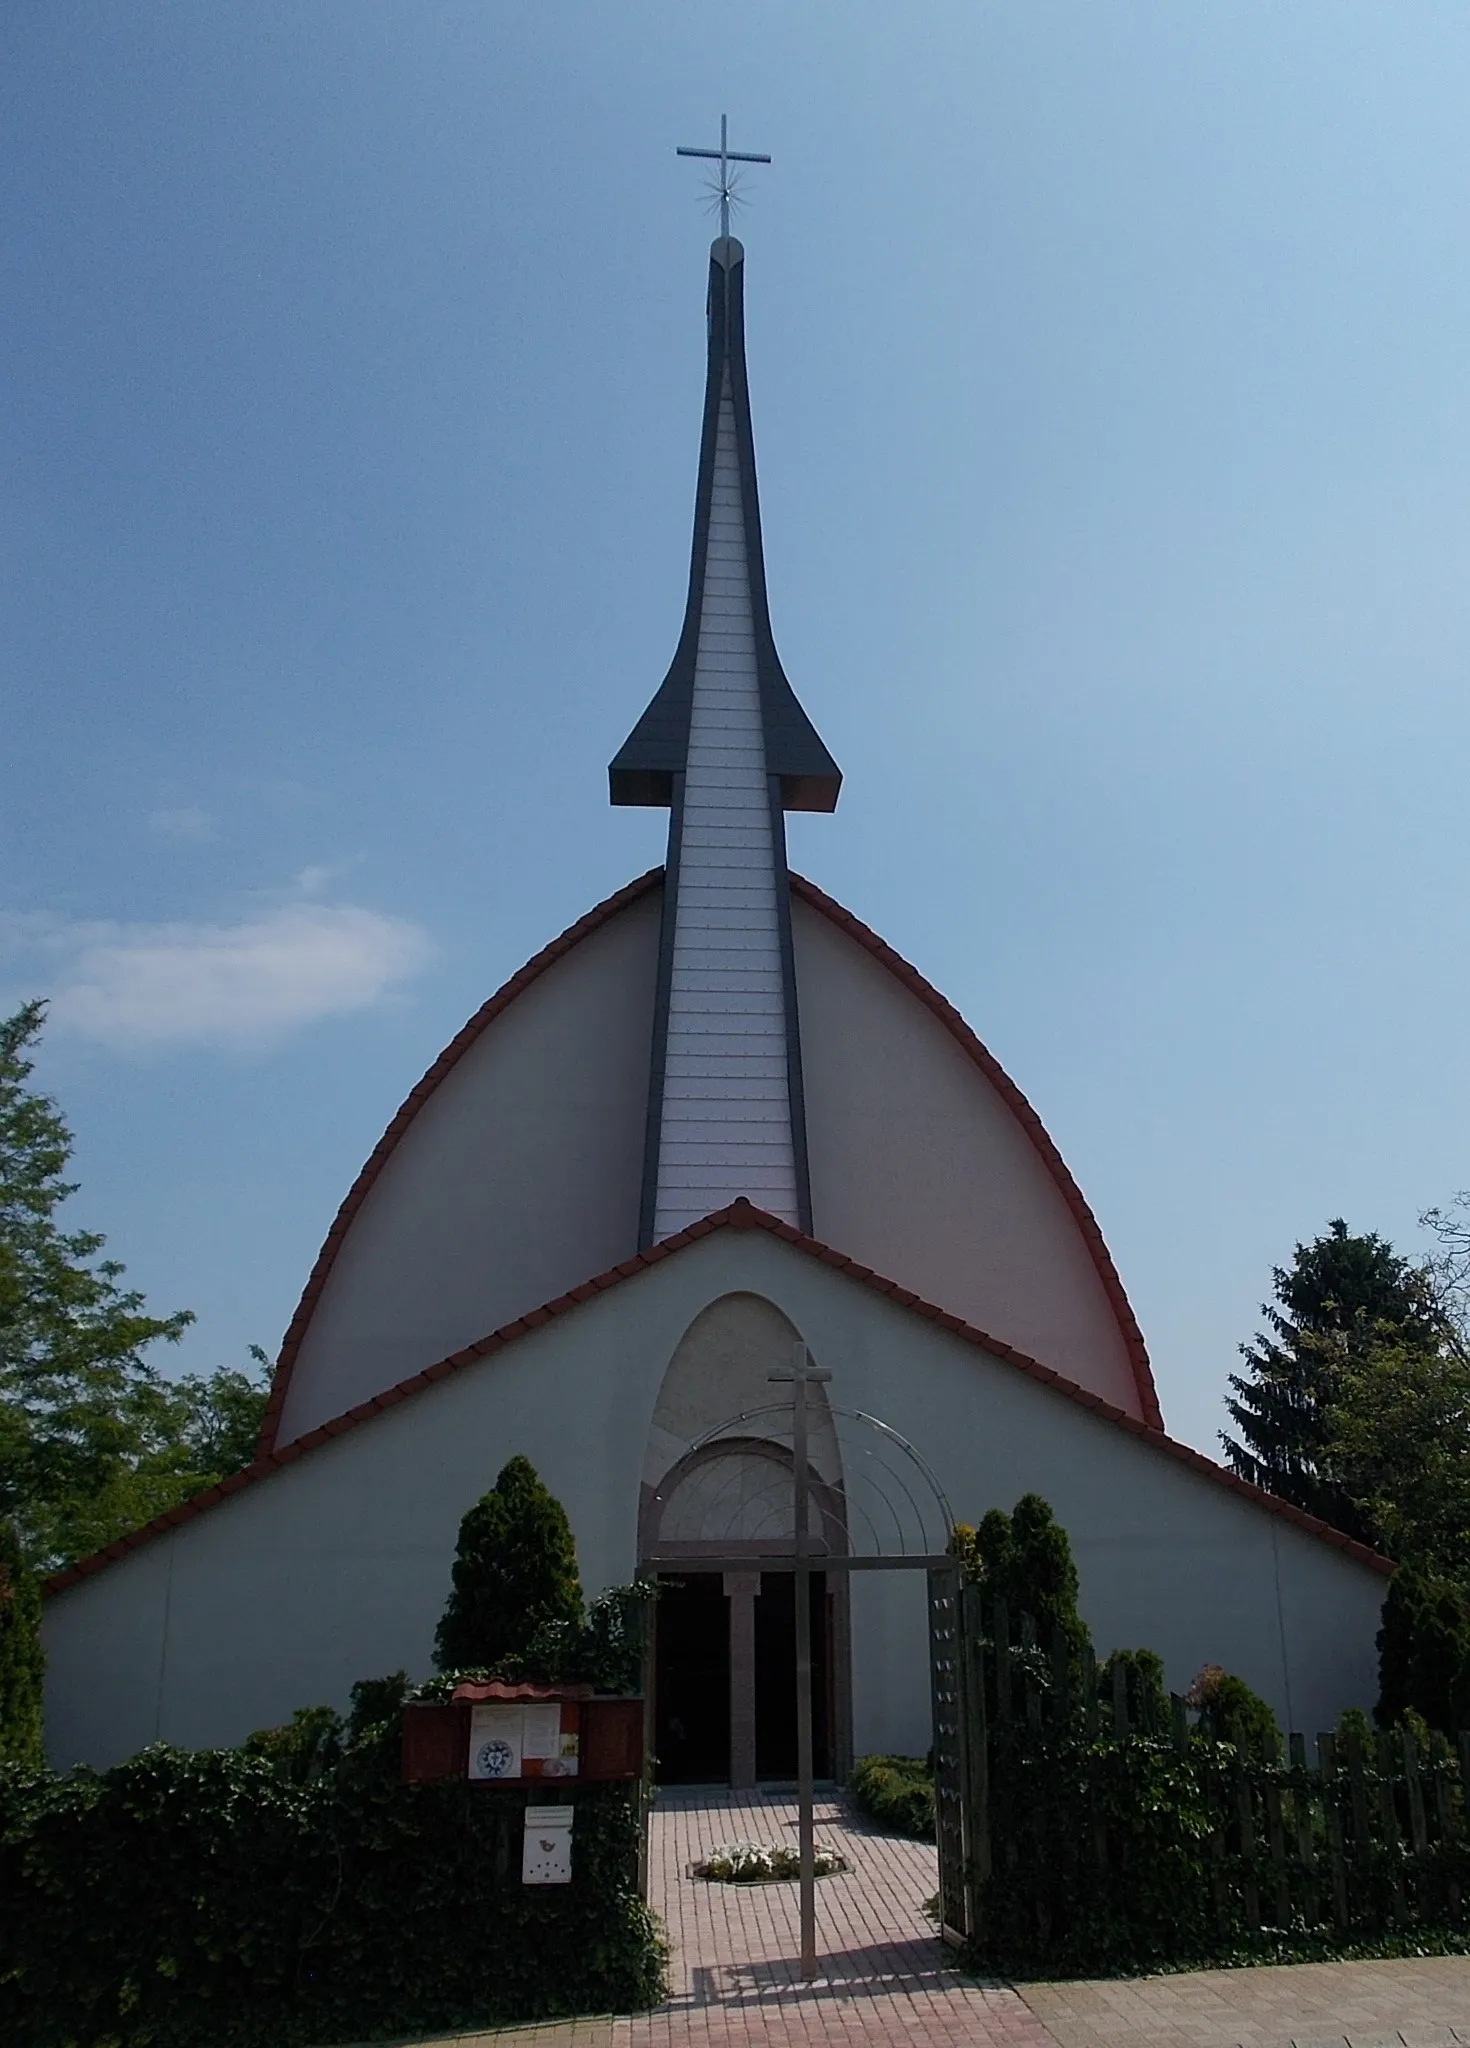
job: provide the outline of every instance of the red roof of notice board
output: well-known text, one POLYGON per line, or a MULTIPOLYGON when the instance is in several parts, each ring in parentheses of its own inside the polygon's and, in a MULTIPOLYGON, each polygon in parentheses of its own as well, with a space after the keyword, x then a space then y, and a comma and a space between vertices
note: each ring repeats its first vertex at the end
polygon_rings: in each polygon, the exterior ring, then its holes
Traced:
POLYGON ((453 1702, 511 1702, 564 1700, 579 1701, 595 1698, 595 1688, 589 1684, 559 1685, 529 1682, 493 1680, 466 1680, 457 1685, 450 1696, 453 1702))

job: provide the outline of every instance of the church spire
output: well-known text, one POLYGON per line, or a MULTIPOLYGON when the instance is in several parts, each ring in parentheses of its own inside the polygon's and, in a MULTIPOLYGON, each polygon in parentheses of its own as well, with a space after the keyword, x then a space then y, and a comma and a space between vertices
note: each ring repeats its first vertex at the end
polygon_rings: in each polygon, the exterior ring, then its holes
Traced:
POLYGON ((767 603, 744 347, 742 244, 723 234, 710 249, 708 366, 688 602, 681 637, 667 676, 608 771, 613 804, 667 806, 671 811, 639 1241, 646 1247, 742 1195, 807 1231, 811 1224, 783 811, 835 809, 841 775, 794 695, 775 649, 767 603))

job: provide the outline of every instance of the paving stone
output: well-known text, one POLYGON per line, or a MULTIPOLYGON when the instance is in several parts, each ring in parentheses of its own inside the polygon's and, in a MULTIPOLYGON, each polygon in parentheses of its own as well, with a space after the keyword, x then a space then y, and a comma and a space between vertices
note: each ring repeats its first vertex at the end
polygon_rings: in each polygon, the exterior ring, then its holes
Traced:
POLYGON ((934 1847, 878 1833, 834 1798, 817 1804, 817 1839, 842 1853, 849 1872, 817 1882, 818 1978, 806 1985, 799 1976, 799 1888, 794 1882, 746 1887, 712 1884, 685 1874, 723 1843, 741 1840, 796 1843, 798 1813, 789 1795, 668 1792, 654 1809, 649 1889, 669 1931, 674 1953, 670 2004, 656 2014, 621 2022, 616 2048, 645 2048, 668 2041, 853 2043, 902 2039, 919 2048, 962 2042, 978 2047, 1053 2048, 1047 2029, 1008 1986, 966 1979, 952 1968, 923 1905, 938 1889, 934 1847))
POLYGON ((1192 1972, 1149 1979, 1067 1985, 1021 1985, 1020 1992, 1064 2048, 1109 2048, 1123 2037, 1147 2048, 1181 2037, 1197 2048, 1362 2048, 1363 2043, 1389 2043, 1391 2048, 1447 2048, 1470 2000, 1470 1958, 1427 1957, 1377 1962, 1348 1962, 1192 1972))
POLYGON ((834 1798, 818 1802, 817 1834, 849 1860, 850 1872, 817 1882, 819 1977, 810 1985, 799 1979, 798 1885, 713 1886, 687 1872, 723 1842, 796 1842, 796 1808, 788 1795, 667 1791, 654 1808, 650 1842, 650 1899, 668 1929, 673 1950, 670 1999, 654 2013, 467 2035, 420 2048, 847 2048, 902 2042, 905 2048, 1355 2048, 1470 2048, 1470 1958, 1449 1957, 1205 1971, 1138 1979, 1011 1986, 965 1978, 953 1969, 923 1908, 938 1888, 935 1848, 882 1835, 834 1798))

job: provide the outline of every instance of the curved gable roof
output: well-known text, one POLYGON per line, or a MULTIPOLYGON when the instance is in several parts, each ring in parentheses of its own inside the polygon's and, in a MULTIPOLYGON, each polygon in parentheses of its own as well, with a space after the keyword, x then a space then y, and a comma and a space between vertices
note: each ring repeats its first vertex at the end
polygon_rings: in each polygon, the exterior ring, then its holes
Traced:
MULTIPOLYGON (((327 1234, 285 1336, 276 1365, 258 1446, 259 1458, 275 1454, 287 1393, 308 1327, 349 1230, 382 1171, 425 1104, 493 1022, 548 969, 621 912, 662 885, 663 869, 653 868, 597 905, 524 965, 468 1021, 406 1097, 354 1181, 327 1234)), ((1036 1151, 1074 1219, 1116 1319, 1130 1363, 1144 1425, 1162 1433, 1163 1421, 1143 1338, 1093 1213, 1031 1105, 953 1006, 914 967, 816 885, 793 873, 790 878, 794 894, 864 949, 931 1012, 1006 1104, 1036 1151)))

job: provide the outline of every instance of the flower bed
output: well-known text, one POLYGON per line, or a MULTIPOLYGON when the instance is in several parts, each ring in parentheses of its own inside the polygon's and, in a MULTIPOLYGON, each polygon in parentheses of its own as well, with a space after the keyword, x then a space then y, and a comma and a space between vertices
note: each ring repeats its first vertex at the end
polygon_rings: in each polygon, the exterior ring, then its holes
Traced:
MULTIPOLYGON (((797 1879, 801 1873, 799 1851, 792 1846, 738 1843, 717 1847, 705 1861, 694 1866, 693 1874, 712 1882, 749 1884, 797 1879)), ((820 1877, 843 1873, 848 1869, 847 1861, 835 1850, 817 1845, 814 1856, 815 1874, 820 1877)))

